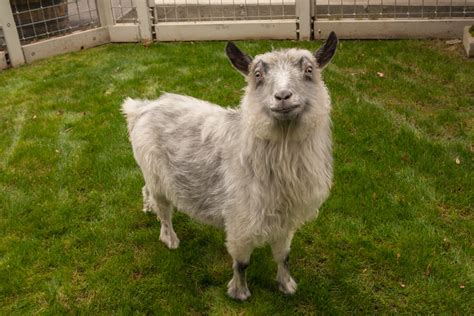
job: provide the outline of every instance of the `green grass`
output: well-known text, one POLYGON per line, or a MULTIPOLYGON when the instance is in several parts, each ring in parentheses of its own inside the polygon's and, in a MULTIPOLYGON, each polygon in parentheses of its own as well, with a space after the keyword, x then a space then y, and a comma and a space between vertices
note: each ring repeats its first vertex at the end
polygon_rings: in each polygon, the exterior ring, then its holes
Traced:
MULTIPOLYGON (((300 286, 296 295, 288 298, 279 293, 274 278, 276 270, 268 247, 254 251, 247 276, 252 296, 248 302, 238 303, 226 297, 226 285, 231 276, 231 260, 225 249, 223 233, 178 214, 173 222, 182 244, 177 251, 169 251, 159 240, 159 222, 141 212, 142 177, 134 161, 119 107, 123 97, 156 98, 163 91, 187 94, 227 106, 237 105, 245 81, 229 64, 223 53, 224 42, 156 44, 146 48, 134 44, 109 45, 53 58, 0 73, 0 314, 120 313, 271 314, 350 313, 471 314, 474 310, 474 194, 473 190, 474 114, 474 61, 464 58, 460 47, 447 47, 440 41, 344 41, 324 76, 333 98, 335 174, 334 188, 318 219, 305 225, 296 235, 292 246, 291 269, 300 286)), ((297 46, 315 49, 319 44, 285 41, 240 42, 241 47, 254 55, 272 48, 297 46)))

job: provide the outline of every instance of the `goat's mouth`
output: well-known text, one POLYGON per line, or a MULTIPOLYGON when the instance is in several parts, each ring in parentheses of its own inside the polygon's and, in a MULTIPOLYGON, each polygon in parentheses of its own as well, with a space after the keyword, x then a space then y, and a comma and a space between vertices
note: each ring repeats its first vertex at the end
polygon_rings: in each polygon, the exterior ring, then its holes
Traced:
POLYGON ((291 105, 280 107, 270 107, 270 110, 274 117, 281 120, 286 120, 290 119, 298 112, 297 109, 301 107, 300 106, 299 104, 293 104, 295 105, 291 105))
POLYGON ((299 107, 299 104, 295 104, 295 105, 286 106, 282 107, 276 107, 272 108, 272 106, 270 109, 272 112, 277 113, 286 114, 291 112, 299 107))

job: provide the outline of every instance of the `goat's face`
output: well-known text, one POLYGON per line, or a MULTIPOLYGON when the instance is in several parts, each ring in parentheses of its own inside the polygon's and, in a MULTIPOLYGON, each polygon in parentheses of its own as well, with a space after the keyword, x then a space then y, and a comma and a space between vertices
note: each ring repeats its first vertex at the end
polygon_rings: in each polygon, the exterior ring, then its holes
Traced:
POLYGON ((313 108, 318 106, 315 102, 318 98, 318 85, 322 85, 321 71, 333 57, 338 42, 335 34, 332 32, 325 44, 314 54, 306 50, 300 49, 291 49, 269 52, 252 58, 240 51, 233 43, 229 42, 226 48, 227 55, 234 66, 245 75, 248 85, 245 96, 250 99, 253 107, 252 112, 265 115, 273 120, 282 121, 290 121, 303 116, 313 108))
POLYGON ((315 81, 321 80, 315 58, 311 53, 305 50, 290 49, 280 51, 272 52, 257 56, 250 65, 247 78, 248 82, 248 87, 247 92, 256 106, 261 106, 262 110, 271 117, 278 120, 290 120, 302 114, 307 107, 311 106, 310 102, 313 98, 315 81))

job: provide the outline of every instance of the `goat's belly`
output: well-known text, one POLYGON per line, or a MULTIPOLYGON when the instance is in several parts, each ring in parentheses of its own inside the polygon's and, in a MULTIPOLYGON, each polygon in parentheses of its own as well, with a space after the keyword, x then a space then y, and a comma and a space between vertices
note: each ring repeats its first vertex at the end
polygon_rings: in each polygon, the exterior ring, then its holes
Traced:
POLYGON ((218 227, 224 227, 224 222, 222 208, 226 198, 222 183, 221 176, 218 171, 203 167, 193 171, 182 169, 180 173, 174 173, 175 177, 170 191, 174 193, 172 201, 180 212, 187 214, 194 219, 202 223, 218 227))
POLYGON ((224 220, 221 211, 217 210, 207 209, 196 209, 188 208, 184 207, 182 208, 178 206, 178 211, 184 213, 188 215, 193 219, 201 223, 213 226, 217 228, 224 228, 224 220))

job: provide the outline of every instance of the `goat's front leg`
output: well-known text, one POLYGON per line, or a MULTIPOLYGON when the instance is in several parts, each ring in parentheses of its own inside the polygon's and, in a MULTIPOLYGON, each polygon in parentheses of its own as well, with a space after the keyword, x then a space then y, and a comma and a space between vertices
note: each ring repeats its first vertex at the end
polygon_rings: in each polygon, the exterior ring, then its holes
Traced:
POLYGON ((297 284, 291 276, 289 270, 289 255, 291 243, 293 236, 294 232, 288 232, 287 235, 277 239, 271 243, 271 247, 274 259, 278 266, 277 275, 276 279, 278 282, 280 291, 286 294, 294 294, 297 288, 297 284))
POLYGON ((253 250, 253 246, 249 243, 238 240, 227 240, 227 248, 229 253, 233 259, 233 277, 228 284, 228 289, 227 294, 231 297, 238 300, 246 300, 251 294, 248 288, 246 278, 246 269, 249 264, 251 254, 253 250))

